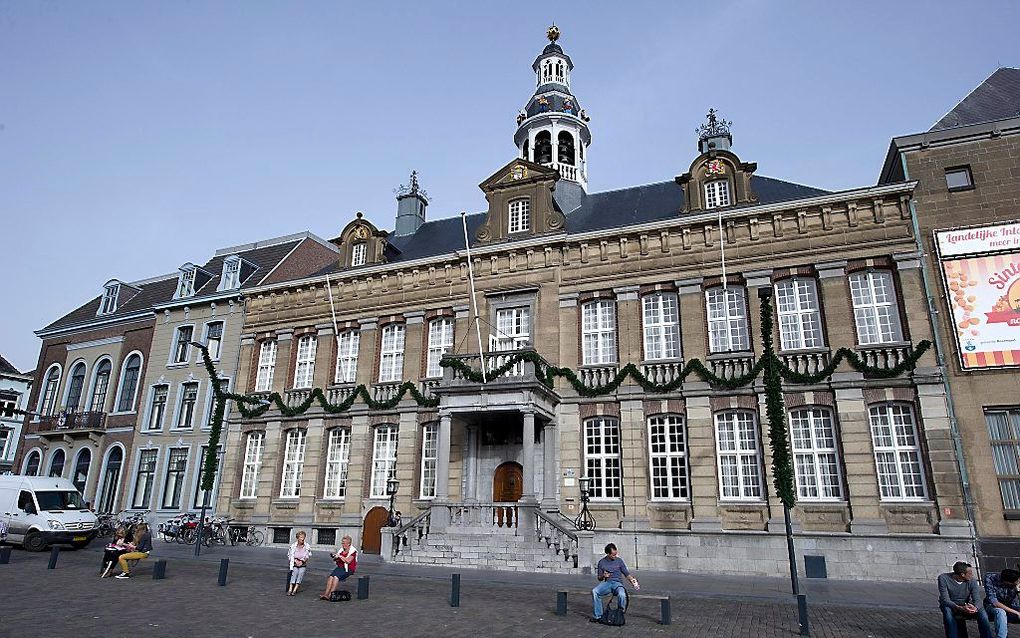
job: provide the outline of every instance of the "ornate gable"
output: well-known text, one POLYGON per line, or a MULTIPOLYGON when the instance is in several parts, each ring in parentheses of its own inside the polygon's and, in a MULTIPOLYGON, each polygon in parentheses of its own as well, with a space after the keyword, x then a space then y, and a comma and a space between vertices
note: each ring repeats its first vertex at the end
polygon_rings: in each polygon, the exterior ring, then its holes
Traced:
POLYGON ((711 208, 752 204, 757 202, 757 197, 750 188, 751 176, 757 167, 756 163, 741 162, 737 155, 728 150, 710 150, 697 157, 691 165, 689 171, 674 179, 684 191, 684 208, 681 212, 702 211, 711 208), (707 199, 710 193, 706 189, 706 183, 724 181, 728 195, 726 204, 713 206, 707 199))
POLYGON ((558 171, 523 159, 515 159, 478 185, 484 192, 489 205, 486 219, 476 234, 476 241, 487 243, 562 231, 565 226, 565 216, 557 207, 553 197, 556 183, 560 176, 558 171))
POLYGON ((388 232, 377 229, 371 222, 363 218, 363 213, 359 211, 356 215, 356 219, 349 223, 338 236, 330 241, 340 249, 339 264, 342 269, 347 269, 387 262, 390 256, 398 251, 387 242, 388 232))

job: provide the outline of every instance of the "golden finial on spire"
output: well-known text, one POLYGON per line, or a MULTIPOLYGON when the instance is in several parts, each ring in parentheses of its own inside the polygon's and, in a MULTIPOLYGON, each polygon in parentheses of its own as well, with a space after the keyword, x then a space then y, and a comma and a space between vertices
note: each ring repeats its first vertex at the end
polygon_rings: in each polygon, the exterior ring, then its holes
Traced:
POLYGON ((554 24, 547 29, 547 38, 552 42, 556 42, 560 35, 560 31, 558 27, 554 24))

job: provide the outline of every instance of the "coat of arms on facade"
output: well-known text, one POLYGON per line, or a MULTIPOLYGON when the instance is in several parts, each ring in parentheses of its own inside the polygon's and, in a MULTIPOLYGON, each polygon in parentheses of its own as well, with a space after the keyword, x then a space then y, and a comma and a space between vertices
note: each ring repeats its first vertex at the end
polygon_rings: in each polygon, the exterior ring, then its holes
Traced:
POLYGON ((721 175, 725 173, 725 166, 721 160, 717 159, 713 159, 707 163, 706 168, 706 174, 710 176, 721 175))

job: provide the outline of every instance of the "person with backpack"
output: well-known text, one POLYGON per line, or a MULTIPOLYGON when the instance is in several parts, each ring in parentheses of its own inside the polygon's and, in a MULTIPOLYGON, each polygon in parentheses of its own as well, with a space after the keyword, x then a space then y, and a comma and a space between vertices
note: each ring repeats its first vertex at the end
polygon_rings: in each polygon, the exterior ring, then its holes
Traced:
POLYGON ((320 600, 331 601, 331 596, 340 584, 356 572, 357 566, 357 558, 358 552, 352 545, 352 537, 346 534, 342 539, 342 544, 341 549, 337 552, 330 554, 330 557, 335 561, 337 566, 331 573, 327 580, 326 589, 320 596, 320 600))
POLYGON ((618 555, 617 547, 612 543, 608 543, 604 549, 606 556, 599 560, 596 569, 596 574, 600 583, 592 590, 593 600, 593 616, 589 621, 593 623, 601 623, 613 620, 612 624, 623 624, 623 613, 627 606, 627 597, 623 579, 626 578, 637 590, 639 586, 637 580, 629 571, 623 560, 618 555), (615 594, 617 598, 617 608, 609 610, 614 618, 603 618, 603 609, 602 596, 615 594))

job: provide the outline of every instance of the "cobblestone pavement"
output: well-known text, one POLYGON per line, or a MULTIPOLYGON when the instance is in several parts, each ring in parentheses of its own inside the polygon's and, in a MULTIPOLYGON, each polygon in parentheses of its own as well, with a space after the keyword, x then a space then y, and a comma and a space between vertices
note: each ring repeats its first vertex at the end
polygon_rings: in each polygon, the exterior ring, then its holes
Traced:
MULTIPOLYGON (((257 566, 239 556, 231 562, 227 587, 217 587, 218 557, 214 553, 200 562, 169 551, 166 580, 152 581, 152 561, 142 561, 131 580, 98 579, 99 553, 95 551, 62 551, 56 570, 46 570, 49 553, 31 554, 15 548, 9 565, 0 565, 0 638, 28 638, 36 636, 226 637, 325 636, 514 636, 566 638, 574 636, 655 636, 772 638, 797 636, 796 607, 791 602, 673 596, 673 625, 659 625, 659 601, 640 598, 633 601, 624 628, 589 625, 590 601, 581 588, 570 588, 567 616, 554 616, 556 586, 493 583, 485 580, 486 572, 464 571, 460 608, 449 607, 449 580, 389 573, 370 562, 358 574, 370 576, 370 598, 337 604, 319 601, 316 594, 323 585, 325 570, 308 571, 304 591, 294 598, 283 595, 285 571, 269 565, 257 566)), ((813 637, 935 638, 943 632, 935 609, 847 606, 828 603, 811 607, 813 637)), ((351 580, 346 588, 356 593, 356 583, 351 580)))

